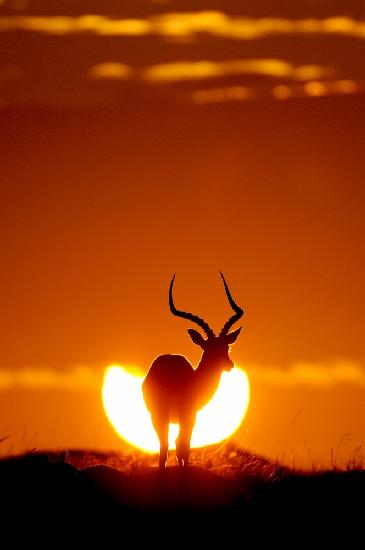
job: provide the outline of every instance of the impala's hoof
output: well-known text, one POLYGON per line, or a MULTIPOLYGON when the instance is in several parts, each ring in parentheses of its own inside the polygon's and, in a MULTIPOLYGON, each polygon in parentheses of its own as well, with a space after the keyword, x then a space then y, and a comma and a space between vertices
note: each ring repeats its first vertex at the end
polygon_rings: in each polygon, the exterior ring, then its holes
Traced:
POLYGON ((177 458, 177 460, 179 468, 184 468, 188 467, 189 463, 189 459, 177 458))

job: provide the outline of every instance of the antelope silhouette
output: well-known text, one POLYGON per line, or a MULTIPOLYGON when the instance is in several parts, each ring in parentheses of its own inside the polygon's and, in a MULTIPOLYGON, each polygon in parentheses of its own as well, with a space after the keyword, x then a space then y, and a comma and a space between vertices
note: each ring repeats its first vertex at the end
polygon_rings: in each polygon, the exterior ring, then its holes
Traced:
POLYGON ((176 310, 172 294, 175 276, 172 278, 169 289, 169 308, 174 315, 196 323, 205 333, 206 339, 197 331, 191 328, 187 330, 193 343, 201 347, 203 352, 196 370, 184 356, 168 354, 158 356, 152 363, 143 383, 142 390, 145 403, 150 413, 153 426, 158 436, 160 444, 159 467, 165 469, 168 453, 168 444, 169 422, 179 423, 179 434, 176 440, 176 456, 179 467, 187 466, 189 461, 191 435, 195 424, 196 414, 213 396, 218 387, 222 372, 230 370, 235 366, 229 356, 229 346, 235 342, 240 332, 241 328, 229 333, 233 324, 243 316, 243 310, 234 302, 223 274, 220 272, 229 303, 235 314, 231 316, 217 336, 205 321, 197 316, 187 312, 176 310))

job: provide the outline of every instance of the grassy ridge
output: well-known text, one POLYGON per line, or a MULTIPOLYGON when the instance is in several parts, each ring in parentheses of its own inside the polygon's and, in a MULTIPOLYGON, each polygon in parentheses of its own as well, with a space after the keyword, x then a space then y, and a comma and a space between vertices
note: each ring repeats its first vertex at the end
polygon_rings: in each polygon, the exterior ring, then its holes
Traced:
MULTIPOLYGON (((93 537, 98 531, 113 532, 117 535, 121 530, 129 536, 151 537, 154 542, 160 545, 160 535, 165 531, 167 518, 169 525, 180 530, 180 537, 184 538, 193 530, 203 543, 208 540, 215 545, 218 534, 235 538, 250 534, 259 539, 268 535, 282 541, 293 528, 303 536, 320 532, 329 538, 341 528, 349 534, 362 531, 365 493, 365 470, 297 472, 227 444, 192 452, 192 466, 182 471, 172 466, 162 473, 155 466, 157 457, 133 451, 122 453, 96 453, 80 450, 61 451, 57 453, 32 453, 0 460, 0 482, 3 525, 15 520, 19 524, 46 524, 61 533, 71 532, 93 537)), ((174 460, 173 454, 170 459, 172 465, 174 460)))

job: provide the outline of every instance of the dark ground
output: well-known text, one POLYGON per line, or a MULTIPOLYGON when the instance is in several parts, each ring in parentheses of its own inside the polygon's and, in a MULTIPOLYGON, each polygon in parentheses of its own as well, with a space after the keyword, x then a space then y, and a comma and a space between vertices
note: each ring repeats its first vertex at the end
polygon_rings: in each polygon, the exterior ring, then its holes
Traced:
POLYGON ((336 542, 343 535, 348 545, 351 539, 363 541, 365 490, 365 470, 306 472, 295 472, 238 449, 226 452, 226 463, 218 462, 214 453, 204 457, 205 461, 184 470, 171 466, 164 473, 150 466, 151 459, 138 455, 99 454, 80 451, 56 453, 32 453, 22 456, 6 458, 0 461, 1 517, 3 540, 9 540, 12 546, 20 540, 29 544, 61 542, 74 543, 77 538, 89 545, 99 537, 112 540, 114 546, 125 547, 149 545, 153 547, 210 545, 231 544, 244 547, 249 540, 269 542, 271 547, 274 543, 288 542, 296 547, 305 541, 312 544, 319 542, 319 536, 326 545, 336 542))

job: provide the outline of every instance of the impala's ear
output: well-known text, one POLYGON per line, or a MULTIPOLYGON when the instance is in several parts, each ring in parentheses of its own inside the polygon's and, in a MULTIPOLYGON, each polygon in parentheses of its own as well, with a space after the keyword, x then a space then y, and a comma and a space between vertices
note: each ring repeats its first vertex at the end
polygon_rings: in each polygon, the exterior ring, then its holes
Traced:
POLYGON ((241 330, 241 327, 236 330, 230 333, 225 336, 226 341, 229 345, 234 343, 236 340, 241 330))
POLYGON ((205 348, 206 342, 202 336, 199 332, 193 329, 188 329, 189 336, 190 336, 194 344, 198 345, 203 349, 205 348))

